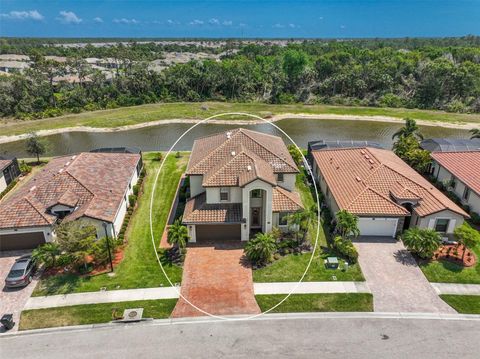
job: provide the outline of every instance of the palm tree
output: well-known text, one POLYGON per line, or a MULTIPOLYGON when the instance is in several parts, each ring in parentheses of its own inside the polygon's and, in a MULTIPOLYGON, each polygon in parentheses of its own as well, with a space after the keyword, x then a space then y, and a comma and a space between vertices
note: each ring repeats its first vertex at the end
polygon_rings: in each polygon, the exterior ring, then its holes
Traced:
POLYGON ((244 252, 247 257, 252 263, 259 264, 263 264, 267 263, 271 261, 273 256, 277 249, 275 238, 269 233, 258 233, 255 237, 249 240, 245 246, 244 252))
POLYGON ((61 251, 58 244, 50 242, 43 245, 37 248, 32 252, 32 256, 37 262, 45 264, 46 267, 55 267, 56 261, 57 256, 61 254, 61 251))
POLYGON ((421 140, 423 140, 423 135, 417 131, 419 131, 418 125, 417 125, 415 120, 406 117, 405 122, 405 126, 404 126, 396 132, 393 134, 392 139, 394 139, 398 137, 404 137, 413 136, 421 140))
POLYGON ((428 259, 432 257, 435 252, 439 247, 441 243, 441 237, 439 233, 432 229, 424 228, 420 228, 414 227, 409 229, 403 233, 402 238, 403 242, 408 249, 413 252, 417 254, 420 258, 428 259))
POLYGON ((345 210, 340 210, 342 211, 337 212, 336 216, 337 220, 336 229, 340 234, 342 238, 346 239, 350 237, 350 236, 357 237, 360 235, 360 231, 358 227, 358 217, 345 210))
POLYGON ((480 129, 470 129, 472 130, 468 131, 472 133, 471 138, 472 139, 480 138, 480 129))
POLYGON ((180 247, 178 248, 183 249, 186 247, 186 243, 189 237, 187 228, 181 224, 180 219, 177 219, 169 228, 167 236, 167 242, 172 245, 175 246, 180 247))

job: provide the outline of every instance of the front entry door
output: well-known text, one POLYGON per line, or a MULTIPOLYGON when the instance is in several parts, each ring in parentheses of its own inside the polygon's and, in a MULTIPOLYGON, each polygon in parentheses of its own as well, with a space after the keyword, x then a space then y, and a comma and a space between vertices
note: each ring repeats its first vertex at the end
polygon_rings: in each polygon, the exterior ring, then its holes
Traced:
POLYGON ((257 207, 253 207, 252 209, 251 207, 251 228, 260 228, 261 226, 261 208, 257 207))

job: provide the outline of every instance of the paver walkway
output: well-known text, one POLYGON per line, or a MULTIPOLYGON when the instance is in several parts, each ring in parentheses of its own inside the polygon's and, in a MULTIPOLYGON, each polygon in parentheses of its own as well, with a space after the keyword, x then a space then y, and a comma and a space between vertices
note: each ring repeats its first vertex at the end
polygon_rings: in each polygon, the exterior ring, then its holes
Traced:
POLYGON ((480 284, 467 284, 445 283, 430 283, 438 294, 444 294, 465 295, 480 295, 480 284))
POLYGON ((359 261, 364 275, 374 297, 374 311, 379 312, 423 312, 446 313, 456 313, 453 309, 440 299, 434 289, 425 277, 412 256, 405 248, 402 242, 391 238, 375 238, 360 238, 354 243, 359 252, 359 261))
MULTIPOLYGON (((225 242, 227 243, 212 243, 189 247, 187 253, 184 265, 181 290, 181 294, 197 307, 208 313, 216 315, 256 314, 261 312, 254 296, 252 274, 252 269, 244 264, 243 251, 243 245, 225 242)), ((184 299, 180 298, 171 316, 176 318, 185 317, 202 316, 206 315, 189 304, 184 299)))

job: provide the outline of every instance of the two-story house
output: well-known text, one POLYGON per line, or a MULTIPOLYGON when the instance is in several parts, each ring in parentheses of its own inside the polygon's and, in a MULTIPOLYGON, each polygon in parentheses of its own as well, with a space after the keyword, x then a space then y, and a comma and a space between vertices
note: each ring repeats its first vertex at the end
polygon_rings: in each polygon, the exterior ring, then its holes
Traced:
POLYGON ((295 190, 296 175, 299 171, 286 146, 280 137, 240 128, 197 139, 194 143, 186 173, 189 178, 191 198, 187 201, 182 222, 187 225, 191 243, 201 240, 229 239, 246 241, 258 232, 270 232, 274 226, 286 230, 288 215, 303 208, 299 194, 295 190))

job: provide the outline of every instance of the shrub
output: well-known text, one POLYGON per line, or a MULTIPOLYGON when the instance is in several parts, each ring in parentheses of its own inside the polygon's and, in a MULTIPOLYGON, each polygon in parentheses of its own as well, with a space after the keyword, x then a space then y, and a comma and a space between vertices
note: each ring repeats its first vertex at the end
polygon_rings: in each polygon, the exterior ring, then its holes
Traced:
POLYGON ((334 240, 334 245, 339 254, 346 258, 351 263, 356 263, 358 259, 358 253, 351 240, 340 237, 342 236, 337 236, 334 240))
POLYGON ((23 160, 19 163, 19 168, 22 174, 25 175, 31 172, 32 168, 23 160))
POLYGON ((0 199, 1 199, 16 185, 18 181, 16 180, 12 181, 5 189, 5 190, 0 193, 0 199))
POLYGON ((137 196, 133 194, 130 194, 128 198, 129 202, 129 206, 132 207, 134 206, 137 200, 137 196))
POLYGON ((477 213, 472 211, 470 214, 472 223, 477 224, 477 225, 480 224, 480 215, 477 213))
POLYGON ((245 246, 245 254, 250 261, 254 264, 258 265, 262 265, 271 262, 274 254, 276 252, 277 248, 275 240, 271 234, 267 233, 258 233, 255 237, 249 240, 245 246))
POLYGON ((439 233, 432 229, 424 228, 419 228, 415 227, 409 229, 402 234, 402 239, 407 248, 412 252, 416 254, 421 258, 427 259, 432 258, 435 251, 437 251, 441 243, 441 237, 439 233))
POLYGON ((132 189, 133 189, 133 194, 136 196, 138 196, 139 191, 140 187, 139 184, 135 184, 137 185, 134 185, 132 189))

